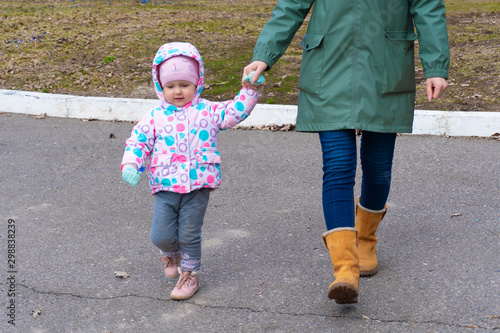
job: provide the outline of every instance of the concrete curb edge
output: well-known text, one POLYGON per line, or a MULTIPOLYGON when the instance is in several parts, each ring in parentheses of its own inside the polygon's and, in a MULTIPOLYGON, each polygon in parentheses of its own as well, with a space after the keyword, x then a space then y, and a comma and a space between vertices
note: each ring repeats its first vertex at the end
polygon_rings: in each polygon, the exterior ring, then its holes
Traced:
MULTIPOLYGON (((52 117, 63 117, 85 119, 128 121, 134 122, 140 120, 148 110, 158 105, 158 100, 148 99, 112 98, 102 97, 90 97, 9 90, 0 90, 0 112, 34 115, 45 114, 52 117)), ((489 137, 496 133, 500 132, 500 112, 431 111, 416 110, 412 134, 423 135, 454 136, 468 136, 489 137)), ((297 106, 291 105, 276 105, 258 104, 249 118, 238 125, 242 127, 295 124, 297 106)))

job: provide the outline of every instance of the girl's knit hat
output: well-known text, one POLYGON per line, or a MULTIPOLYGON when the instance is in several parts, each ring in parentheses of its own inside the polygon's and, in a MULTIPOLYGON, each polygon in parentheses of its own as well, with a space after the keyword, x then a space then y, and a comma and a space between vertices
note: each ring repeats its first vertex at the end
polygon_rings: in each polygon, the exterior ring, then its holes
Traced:
POLYGON ((175 56, 168 59, 160 64, 160 68, 158 72, 158 80, 162 88, 166 83, 171 81, 182 80, 190 82, 197 86, 199 79, 199 67, 198 62, 194 59, 189 57, 183 56, 175 56))

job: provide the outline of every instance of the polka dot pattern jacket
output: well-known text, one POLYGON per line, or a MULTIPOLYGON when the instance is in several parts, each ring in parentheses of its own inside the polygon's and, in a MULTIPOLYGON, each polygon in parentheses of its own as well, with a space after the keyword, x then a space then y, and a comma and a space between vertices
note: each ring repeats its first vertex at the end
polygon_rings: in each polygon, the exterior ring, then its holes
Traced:
POLYGON ((161 104, 146 114, 136 125, 133 129, 130 137, 127 141, 121 167, 126 164, 132 164, 138 169, 144 166, 149 156, 149 161, 147 169, 150 187, 153 195, 160 191, 170 191, 180 193, 187 193, 202 188, 219 188, 221 181, 220 165, 221 159, 218 147, 218 138, 219 130, 227 129, 234 126, 248 117, 260 98, 261 94, 251 89, 242 88, 236 97, 231 101, 219 102, 211 102, 200 97, 204 81, 204 67, 200 54, 194 46, 188 43, 169 43, 162 46, 158 51, 155 57, 152 68, 152 74, 156 92, 161 104), (179 55, 188 56, 198 60, 200 77, 193 101, 182 107, 177 107, 166 102, 158 80, 157 66, 170 57, 179 55))

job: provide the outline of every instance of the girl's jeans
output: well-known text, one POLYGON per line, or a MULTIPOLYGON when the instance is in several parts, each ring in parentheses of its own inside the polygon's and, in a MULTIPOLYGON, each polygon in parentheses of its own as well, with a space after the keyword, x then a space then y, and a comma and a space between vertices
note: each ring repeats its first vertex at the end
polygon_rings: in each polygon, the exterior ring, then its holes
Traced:
POLYGON ((188 193, 184 194, 172 192, 159 192, 155 194, 154 211, 151 230, 151 242, 164 253, 174 253, 180 250, 182 257, 180 265, 183 271, 196 271, 200 269, 201 265, 201 231, 204 217, 209 200, 210 190, 208 187, 188 193))
MULTIPOLYGON (((355 130, 319 131, 319 136, 323 154, 323 208, 327 230, 342 227, 354 227, 355 212, 354 197, 354 188, 357 163, 356 137, 355 130)), ((360 155, 361 160, 362 178, 360 202, 362 206, 371 210, 379 210, 383 209, 389 195, 393 155, 396 137, 396 133, 382 133, 362 131, 360 155)))

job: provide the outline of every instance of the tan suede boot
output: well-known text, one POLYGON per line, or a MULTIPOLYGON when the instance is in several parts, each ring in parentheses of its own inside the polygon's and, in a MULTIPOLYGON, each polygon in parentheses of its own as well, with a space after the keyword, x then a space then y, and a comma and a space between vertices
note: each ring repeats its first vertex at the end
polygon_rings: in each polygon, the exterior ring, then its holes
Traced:
POLYGON ((329 286, 328 297, 334 299, 337 304, 357 303, 358 290, 359 286, 359 275, 357 233, 356 229, 352 228, 337 228, 326 232, 322 235, 324 243, 330 254, 333 267, 335 281, 329 286))
POLYGON ((376 230, 387 211, 387 205, 384 209, 377 211, 370 210, 360 205, 358 197, 356 204, 356 212, 355 227, 358 232, 359 242, 359 246, 358 250, 359 254, 359 262, 360 276, 370 276, 376 274, 378 270, 378 261, 375 246, 377 242, 376 230))

